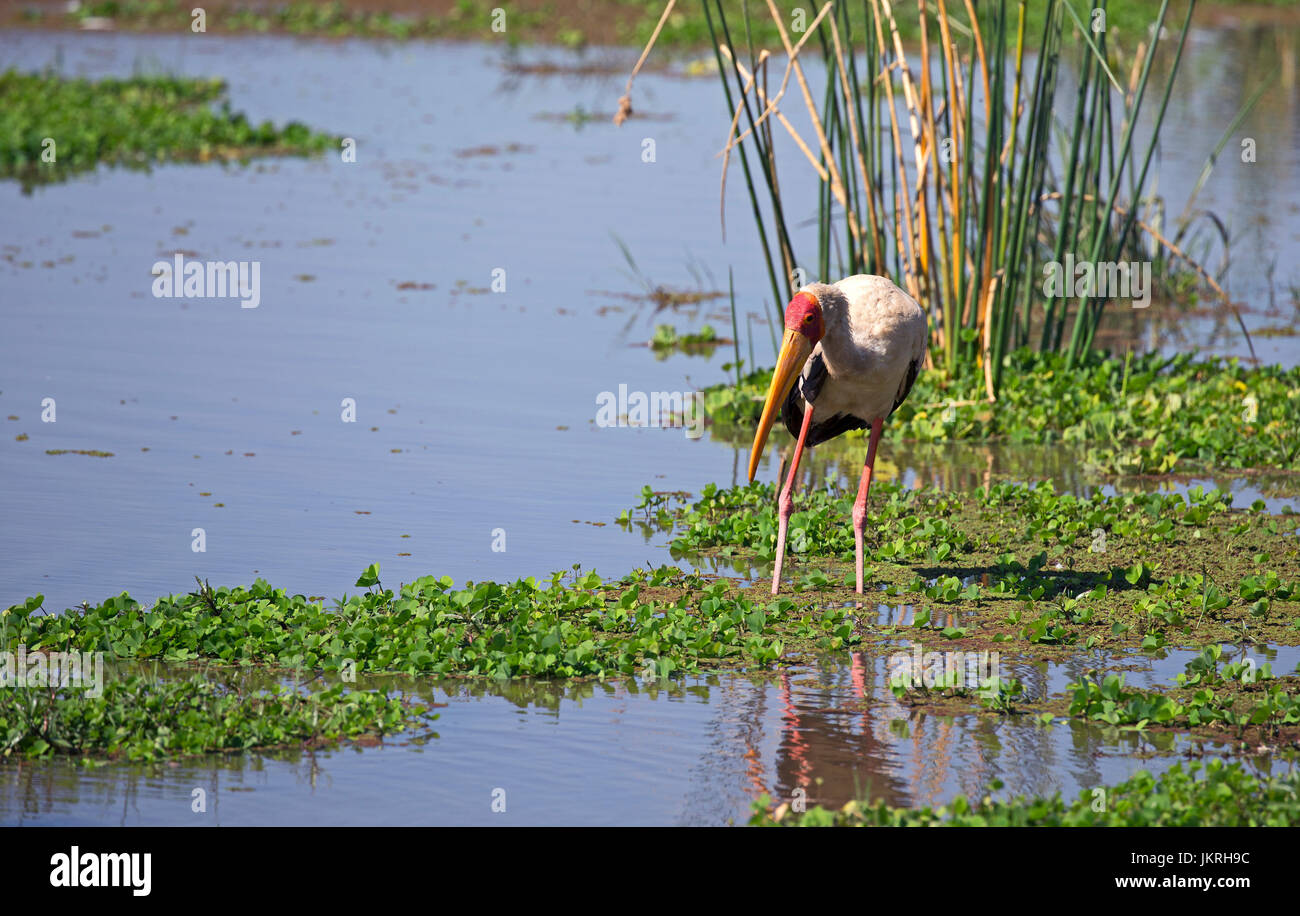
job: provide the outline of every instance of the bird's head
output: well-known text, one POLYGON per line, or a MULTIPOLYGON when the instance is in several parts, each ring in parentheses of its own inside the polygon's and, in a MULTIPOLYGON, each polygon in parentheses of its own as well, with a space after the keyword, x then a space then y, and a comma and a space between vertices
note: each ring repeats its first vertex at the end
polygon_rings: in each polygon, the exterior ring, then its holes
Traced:
POLYGON ((785 325, 787 341, 791 332, 799 334, 808 339, 810 349, 823 337, 825 328, 822 306, 818 298, 813 292, 805 290, 796 294, 785 310, 785 325))
POLYGON ((785 332, 777 363, 751 451, 748 472, 749 481, 753 480, 769 433, 776 416, 814 347, 824 334, 825 326, 822 306, 817 295, 810 291, 804 290, 796 294, 785 310, 785 332))

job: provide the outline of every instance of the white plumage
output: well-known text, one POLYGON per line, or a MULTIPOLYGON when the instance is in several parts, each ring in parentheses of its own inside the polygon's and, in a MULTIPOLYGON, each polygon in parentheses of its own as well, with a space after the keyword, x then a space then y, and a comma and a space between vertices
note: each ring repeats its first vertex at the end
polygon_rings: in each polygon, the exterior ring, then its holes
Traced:
POLYGON ((910 380, 923 364, 926 350, 927 327, 925 315, 918 302, 887 278, 873 275, 853 275, 833 284, 811 284, 801 289, 818 297, 825 319, 825 333, 805 365, 802 375, 806 379, 819 356, 823 359, 827 376, 814 402, 819 423, 842 413, 859 418, 867 428, 875 418, 887 418, 910 389, 910 380))
POLYGON ((853 513, 858 593, 863 592, 863 535, 868 495, 877 447, 885 421, 906 397, 923 365, 927 344, 927 317, 916 301, 887 278, 871 275, 853 275, 833 284, 814 283, 800 289, 786 309, 784 339, 750 455, 749 476, 752 481, 768 434, 778 411, 797 443, 787 482, 780 495, 777 546, 772 593, 778 593, 788 521, 793 509, 792 494, 802 450, 853 429, 871 428, 868 449, 853 513))

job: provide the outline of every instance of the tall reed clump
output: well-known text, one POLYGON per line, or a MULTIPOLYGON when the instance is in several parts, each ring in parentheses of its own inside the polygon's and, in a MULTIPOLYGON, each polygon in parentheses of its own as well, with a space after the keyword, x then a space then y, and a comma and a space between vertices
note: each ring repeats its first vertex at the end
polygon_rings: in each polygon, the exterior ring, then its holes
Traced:
POLYGON ((814 272, 797 259, 789 230, 790 202, 783 199, 777 173, 776 133, 786 133, 819 178, 817 276, 828 280, 835 272, 890 274, 926 308, 931 320, 931 360, 951 374, 978 365, 989 399, 996 397, 1005 353, 1025 345, 1063 353, 1072 367, 1088 353, 1108 300, 1096 292, 1057 298, 1044 296, 1044 264, 1148 261, 1160 253, 1191 260, 1139 215, 1158 204, 1147 192, 1152 160, 1187 37, 1194 1, 1189 2, 1179 31, 1166 27, 1169 0, 1162 0, 1148 36, 1131 51, 1128 69, 1113 66, 1105 23, 1106 0, 1081 15, 1064 0, 1011 0, 915 0, 918 48, 910 60, 903 51, 896 6, 891 0, 832 0, 821 7, 802 33, 791 32, 791 17, 764 0, 783 47, 755 49, 751 6, 703 0, 731 122, 724 154, 723 183, 732 154, 739 159, 777 309, 814 272), (800 98, 812 124, 801 135, 780 106, 800 98), (815 94, 801 61, 817 57, 829 78, 815 94), (1061 79, 1064 47, 1080 51, 1072 86, 1061 79), (774 81, 773 54, 786 59, 779 81, 774 81), (1034 52, 1026 22, 1041 22, 1034 52), (1135 127, 1145 109, 1149 117, 1142 142, 1135 127))

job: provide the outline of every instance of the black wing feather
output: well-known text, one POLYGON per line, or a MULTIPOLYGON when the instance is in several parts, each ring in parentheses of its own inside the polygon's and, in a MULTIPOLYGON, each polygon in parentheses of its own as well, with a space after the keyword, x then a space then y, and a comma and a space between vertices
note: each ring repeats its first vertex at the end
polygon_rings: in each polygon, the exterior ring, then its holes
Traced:
MULTIPOLYGON (((820 353, 816 353, 810 360, 797 385, 791 388, 782 409, 782 418, 788 431, 797 441, 803 422, 803 402, 814 403, 828 376, 824 360, 820 353)), ((867 420, 848 414, 837 414, 811 424, 805 446, 811 448, 851 430, 868 428, 870 424, 867 420)), ((914 371, 909 377, 908 388, 915 377, 914 371)))
POLYGON ((919 372, 920 366, 920 361, 915 361, 909 364, 907 375, 903 384, 900 388, 890 413, 890 417, 903 402, 911 391, 919 372))

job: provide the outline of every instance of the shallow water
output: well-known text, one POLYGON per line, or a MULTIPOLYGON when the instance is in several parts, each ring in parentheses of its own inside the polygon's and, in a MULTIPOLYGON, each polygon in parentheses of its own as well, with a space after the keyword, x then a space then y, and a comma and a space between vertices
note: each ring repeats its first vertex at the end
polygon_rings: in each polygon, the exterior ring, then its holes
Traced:
MULTIPOLYGON (((897 805, 939 805, 959 794, 982 795, 993 778, 1007 783, 996 795, 1062 792, 1071 799, 1083 790, 1122 781, 1140 769, 1162 770, 1180 757, 1188 743, 1168 735, 1135 736, 1062 720, 1043 728, 1026 716, 998 720, 976 716, 920 716, 893 698, 886 685, 889 652, 879 651, 779 676, 728 673, 659 683, 423 682, 415 691, 425 699, 448 704, 431 725, 439 736, 417 745, 396 737, 384 746, 81 769, 66 764, 0 765, 0 824, 160 824, 203 825, 320 824, 593 824, 718 825, 747 820, 751 801, 763 793, 790 802, 800 788, 809 804, 839 805, 862 794, 897 805), (505 812, 491 810, 497 789, 505 790, 505 812), (206 811, 192 811, 196 788, 204 791, 206 811)), ((1088 669, 1083 657, 1062 667, 1004 665, 1031 693, 1088 669)), ((1143 674, 1129 673, 1130 685, 1149 686, 1143 674)))
MULTIPOLYGON (((612 110, 633 52, 591 51, 618 64, 610 77, 510 76, 501 50, 480 45, 26 32, 0 32, 0 64, 97 76, 161 71, 228 78, 232 106, 258 121, 295 119, 357 139, 358 161, 273 159, 244 166, 165 166, 148 173, 105 169, 24 195, 14 182, 0 183, 0 418, 0 480, 0 607, 42 591, 53 610, 127 589, 139 600, 190 588, 194 575, 229 585, 261 576, 292 591, 337 597, 376 559, 388 584, 432 572, 463 580, 542 575, 578 561, 609 575, 668 561, 664 538, 606 526, 647 482, 666 491, 738 480, 744 448, 667 429, 597 428, 596 400, 602 391, 685 391, 720 380, 733 350, 655 360, 639 346, 659 322, 731 332, 723 301, 654 317, 612 237, 624 240, 649 281, 687 290, 725 289, 730 263, 741 308, 760 320, 740 327, 742 357, 770 360, 764 286, 738 177, 730 185, 728 242, 721 242, 716 219, 722 104, 715 82, 647 72, 637 83, 636 110, 651 117, 615 130, 603 121, 577 126, 554 115, 612 110), (154 299, 150 267, 179 250, 195 258, 260 260, 262 305, 242 310, 235 300, 154 299), (109 450, 112 458, 46 454, 47 449, 109 450), (494 267, 507 270, 507 292, 488 292, 494 267), (57 422, 42 423, 42 398, 56 399, 57 422), (356 423, 341 422, 342 399, 356 399, 356 423), (641 161, 644 137, 656 140, 656 162, 641 161), (206 552, 191 550, 194 528, 205 529, 206 552)), ((216 789, 208 823, 426 822, 719 823, 744 818, 758 789, 839 803, 866 787, 897 803, 931 803, 1013 773, 1016 792, 1074 791, 1170 760, 1134 761, 1087 726, 928 718, 903 737, 888 711, 845 713, 860 666, 832 663, 779 680, 720 674, 652 692, 625 686, 533 685, 535 700, 511 699, 515 687, 454 685, 429 745, 79 771, 56 766, 0 766, 0 821, 16 822, 188 823, 191 787, 216 789), (508 788, 508 814, 490 816, 489 791, 508 788)), ((1300 242, 1296 88, 1282 83, 1241 129, 1260 138, 1260 164, 1218 168, 1199 203, 1237 219, 1250 243, 1233 264, 1233 294, 1266 304, 1265 266, 1276 259, 1281 306, 1300 242)), ((1259 50, 1255 32, 1198 33, 1161 157, 1161 189, 1178 205, 1249 87, 1218 72, 1259 50)), ((943 486, 1048 477, 1077 492, 1093 487, 1066 451, 957 447, 886 450, 884 471, 943 486)), ((1246 345, 1214 319, 1184 318, 1165 345, 1243 354, 1246 345)), ((1296 337, 1256 339, 1261 358, 1293 365, 1300 356, 1296 337)), ((1258 481, 1215 480, 1245 502, 1287 503, 1258 481)), ((815 212, 809 176, 791 168, 786 192, 815 212)), ((540 49, 524 56, 568 63, 570 54, 540 49)), ((1260 328, 1282 319, 1250 313, 1247 324, 1260 328)), ((1133 325, 1135 346, 1156 331, 1133 325)))
MULTIPOLYGON (((601 391, 683 391, 719 380, 731 351, 656 361, 626 343, 647 339, 656 320, 694 324, 600 292, 638 292, 611 234, 623 239, 652 283, 723 289, 731 263, 742 309, 765 313, 739 181, 732 182, 730 240, 722 245, 716 223, 718 92, 711 80, 648 74, 638 83, 637 109, 652 118, 616 130, 602 121, 581 126, 537 116, 610 109, 621 77, 511 76, 501 50, 477 45, 244 38, 0 32, 0 60, 26 69, 59 63, 66 72, 94 76, 156 70, 226 77, 233 106, 255 119, 297 120, 357 138, 358 162, 274 160, 243 167, 168 166, 146 173, 106 169, 24 195, 12 181, 0 185, 0 271, 7 331, 0 339, 0 416, 9 416, 0 439, 1 604, 41 591, 55 610, 128 588, 141 600, 190 587, 194 574, 219 582, 245 582, 258 574, 298 592, 336 596, 374 559, 393 582, 433 571, 462 580, 549 573, 577 561, 611 574, 664 556, 598 525, 632 503, 642 483, 687 490, 737 477, 740 449, 662 429, 597 428, 592 421, 601 391), (199 258, 261 260, 262 305, 242 310, 234 300, 155 299, 150 292, 152 264, 179 249, 199 258), (507 269, 507 292, 470 294, 489 287, 493 267, 507 269), (47 449, 111 450, 112 458, 44 454, 47 449), (657 140, 657 162, 641 162, 642 137, 657 140), (45 397, 56 399, 57 422, 40 422, 45 397), (341 421, 343 398, 356 399, 356 423, 341 421), (206 553, 191 550, 195 527, 206 533, 206 553), (492 551, 494 530, 505 529, 506 551, 492 551)), ((1238 32, 1201 35, 1172 119, 1181 139, 1162 150, 1161 187, 1174 201, 1193 180, 1222 120, 1190 113, 1234 110, 1234 90, 1204 74, 1204 64, 1246 41, 1238 32)), ((1246 217, 1299 183, 1278 182, 1276 156, 1266 170, 1215 172, 1202 202, 1246 217)), ((1284 264, 1300 236, 1296 199, 1272 207, 1269 242, 1284 264)), ((1048 454, 1011 473, 1061 477, 1070 488, 1085 487, 1068 455, 1048 454)), ((1296 361, 1295 339, 1274 337, 1275 358, 1296 361)), ((771 346, 762 326, 754 328, 756 359, 771 346)), ((1259 118, 1243 127, 1278 132, 1276 120, 1259 118)), ((529 59, 574 60, 566 54, 530 50, 529 59)), ((1273 146, 1295 168, 1295 144, 1273 146)), ((617 65, 626 52, 595 51, 617 65)), ((964 467, 941 457, 925 467, 964 467)))

